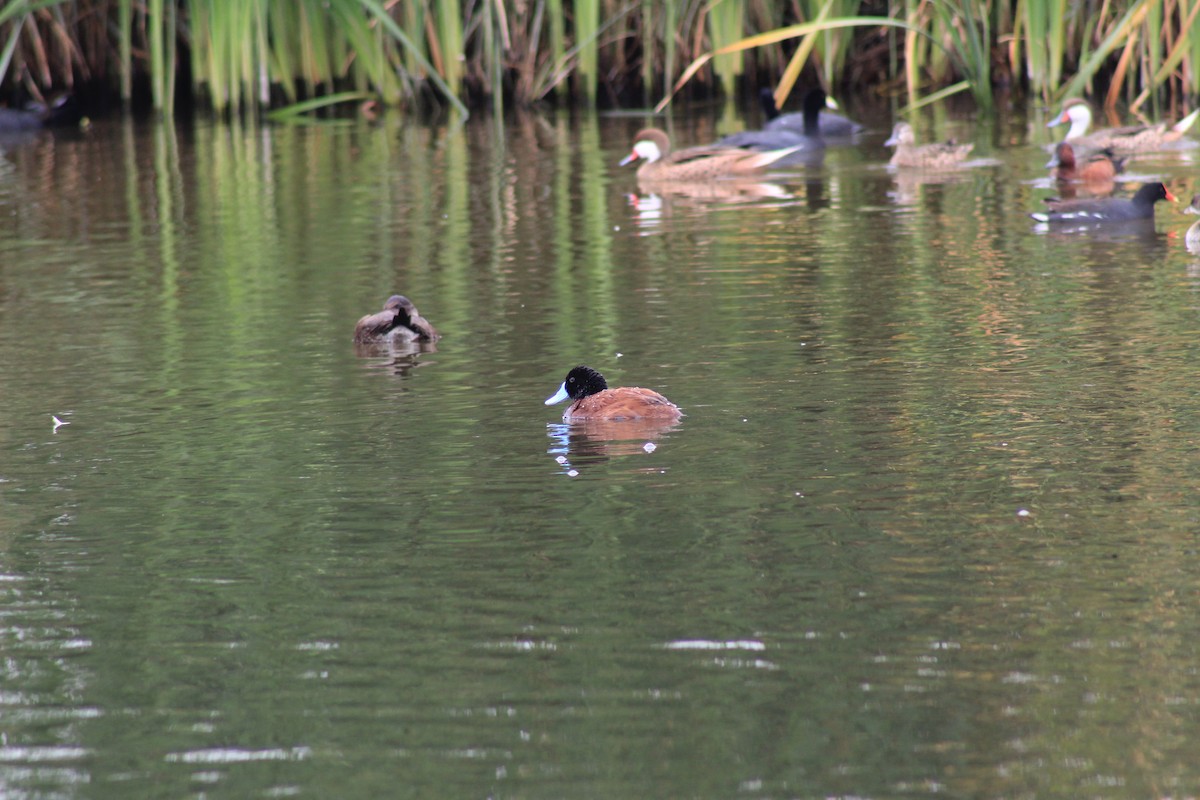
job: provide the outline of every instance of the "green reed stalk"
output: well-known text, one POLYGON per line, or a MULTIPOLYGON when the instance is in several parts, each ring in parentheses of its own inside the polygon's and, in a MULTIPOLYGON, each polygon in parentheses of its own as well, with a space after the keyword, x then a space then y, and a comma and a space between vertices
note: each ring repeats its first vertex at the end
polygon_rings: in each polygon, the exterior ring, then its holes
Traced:
POLYGON ((1164 5, 1160 1, 1151 5, 1148 11, 1145 26, 1147 35, 1142 38, 1146 68, 1142 74, 1157 75, 1162 62, 1162 53, 1160 49, 1165 32, 1164 23, 1164 5))
POLYGON ((993 102, 991 80, 991 40, 989 15, 982 2, 975 0, 963 0, 959 3, 939 2, 934 4, 935 16, 939 19, 944 30, 945 39, 953 43, 948 55, 956 53, 959 57, 957 66, 971 86, 972 92, 981 109, 991 109, 993 102))
POLYGON ((642 0, 639 18, 639 24, 641 33, 642 67, 641 74, 643 90, 643 102, 648 103, 650 97, 654 90, 657 66, 655 60, 656 49, 655 44, 654 9, 656 4, 651 0, 642 0))
MULTIPOLYGON (((465 120, 469 113, 455 92, 416 48, 411 40, 376 0, 358 0, 378 21, 393 39, 400 43, 405 49, 412 53, 417 62, 426 70, 428 78, 465 120)), ((461 65, 457 65, 455 73, 461 85, 461 65)), ((454 52, 461 52, 461 30, 458 34, 459 49, 454 52)))
POLYGON ((1197 9, 1200 9, 1200 0, 1180 0, 1180 13, 1187 21, 1181 30, 1182 45, 1180 59, 1185 60, 1190 64, 1190 68, 1187 72, 1190 77, 1190 82, 1186 88, 1193 97, 1200 95, 1200 35, 1195 34, 1197 22, 1197 9), (1192 5, 1189 10, 1188 6, 1189 1, 1192 5))
MULTIPOLYGON (((801 73, 808 61, 818 42, 822 29, 818 27, 812 32, 802 37, 798 46, 792 55, 776 87, 775 94, 776 107, 782 108, 783 102, 791 92, 801 73)), ((825 0, 813 20, 813 24, 819 25, 826 20, 835 0, 825 0)))
POLYGON ((920 84, 919 76, 924 59, 920 41, 917 35, 919 30, 920 14, 923 3, 919 0, 904 0, 905 7, 904 16, 907 28, 904 39, 904 62, 906 89, 911 102, 915 102, 919 98, 920 84))
POLYGON ((299 42, 299 23, 304 11, 304 3, 289 4, 271 3, 268 7, 267 29, 271 32, 271 40, 263 52, 269 64, 273 65, 273 73, 281 79, 279 83, 290 104, 294 104, 299 100, 298 87, 303 75, 300 63, 303 54, 295 43, 299 42), (283 79, 288 75, 291 79, 283 79))
POLYGON ((20 41, 20 34, 26 23, 35 19, 33 12, 61 4, 65 0, 13 0, 0 8, 0 26, 12 22, 12 28, 2 50, 0 50, 0 84, 4 80, 20 41))
MULTIPOLYGON (((327 3, 326 8, 332 23, 331 29, 336 37, 332 52, 339 55, 338 60, 344 64, 349 61, 350 76, 354 78, 358 89, 365 89, 368 83, 383 97, 396 94, 394 71, 387 56, 385 41, 364 14, 357 0, 333 0, 327 3)), ((329 80, 335 80, 342 75, 340 71, 329 76, 329 80)))
MULTIPOLYGON (((708 9, 707 17, 709 33, 714 51, 719 50, 725 46, 742 38, 744 31, 744 5, 742 0, 714 0, 708 9)), ((735 95, 737 78, 743 73, 743 51, 730 52, 713 58, 713 70, 727 98, 735 95)))
POLYGON ((0 80, 6 75, 14 53, 20 38, 20 33, 22 26, 21 22, 13 25, 12 29, 2 51, 0 51, 0 80))
POLYGON ((490 86, 493 115, 498 119, 503 113, 503 90, 502 85, 503 69, 501 48, 497 40, 499 38, 497 28, 500 23, 495 18, 494 7, 491 0, 483 0, 482 5, 483 18, 481 23, 484 40, 484 61, 487 74, 490 78, 490 86))
POLYGON ((679 14, 678 0, 666 0, 663 4, 663 16, 662 25, 664 46, 663 51, 663 87, 664 95, 676 72, 677 52, 677 46, 675 38, 675 32, 678 26, 679 14))
POLYGON ((1013 68, 1020 68, 1023 61, 1033 91, 1039 95, 1047 101, 1060 84, 1066 49, 1067 0, 1019 0, 1011 48, 1013 68), (1025 54, 1024 61, 1021 56, 1023 46, 1025 54))
MULTIPOLYGON (((1168 50, 1165 57, 1150 80, 1146 81, 1144 77, 1142 90, 1129 106, 1134 112, 1151 97, 1156 88, 1166 82, 1185 59, 1189 57, 1189 47, 1200 48, 1200 38, 1193 33, 1200 22, 1200 1, 1189 8, 1185 0, 1178 5, 1180 21, 1178 36, 1171 43, 1168 39, 1168 50)), ((1197 79, 1197 68, 1200 64, 1200 56, 1190 62, 1193 66, 1190 70, 1194 84, 1197 79)))
POLYGON ((118 7, 118 22, 117 26, 118 44, 118 54, 119 90, 121 99, 124 104, 128 105, 132 98, 132 80, 133 76, 132 61, 132 23, 133 17, 132 0, 120 0, 118 7))
MULTIPOLYGON (((562 0, 547 0, 547 17, 549 32, 550 51, 548 63, 557 65, 565 63, 565 18, 562 0)), ((566 83, 562 81, 555 81, 553 85, 556 95, 560 98, 565 97, 566 83)))
MULTIPOLYGON (((0 83, 15 89, 14 74, 45 90, 80 79, 78 64, 102 60, 85 49, 100 41, 113 49, 118 92, 129 101, 138 76, 148 76, 154 107, 164 114, 172 113, 178 56, 174 48, 179 34, 187 35, 194 79, 218 112, 269 104, 269 88, 279 85, 291 103, 327 92, 371 89, 387 103, 399 103, 417 82, 427 80, 459 110, 465 82, 502 110, 505 81, 511 81, 523 103, 574 80, 579 96, 594 104, 601 74, 621 71, 640 29, 642 83, 650 92, 675 80, 678 56, 708 37, 716 59, 711 66, 724 92, 731 92, 744 67, 742 50, 726 46, 791 30, 784 38, 800 38, 798 52, 783 74, 792 81, 811 63, 827 86, 840 82, 853 58, 875 40, 831 23, 904 30, 903 55, 889 62, 889 75, 901 69, 913 103, 922 91, 958 90, 965 80, 982 108, 991 104, 991 52, 1006 45, 1014 68, 1027 73, 1031 91, 1046 99, 1081 93, 1100 77, 1111 78, 1107 104, 1128 97, 1136 107, 1163 98, 1163 87, 1194 98, 1200 91, 1200 0, 1014 0, 886 0, 888 26, 857 16, 864 0, 530 0, 523 4, 491 0, 263 0, 0 0, 0 83), (799 16, 822 25, 800 35, 784 23, 799 16), (83 58, 57 56, 72 49, 83 58), (519 56, 505 63, 513 47, 519 56)), ((772 45, 758 60, 757 69, 775 63, 781 49, 772 45)))
POLYGON ((439 45, 442 55, 442 75, 451 92, 457 96, 462 91, 463 64, 462 57, 464 53, 463 24, 458 0, 436 0, 435 5, 436 28, 439 45))
POLYGON ((401 5, 402 23, 402 29, 406 32, 413 44, 413 51, 406 48, 401 48, 404 72, 410 75, 420 75, 421 67, 415 54, 417 52, 428 52, 428 45, 426 39, 426 6, 422 3, 408 2, 401 5))
MULTIPOLYGON (((842 73, 852 40, 842 29, 824 30, 815 40, 813 48, 823 79, 827 81, 842 73)), ((862 0, 805 0, 802 5, 806 20, 816 20, 830 18, 851 18, 858 15, 862 0)))
MULTIPOLYGON (((864 27, 894 28, 903 30, 915 40, 926 40, 939 49, 943 46, 932 39, 929 33, 909 23, 883 17, 864 16, 851 19, 834 19, 789 26, 754 35, 726 46, 719 51, 701 54, 691 62, 673 86, 671 92, 654 107, 659 112, 668 105, 674 93, 678 92, 696 73, 716 55, 737 50, 744 50, 772 45, 789 39, 809 37, 826 29, 864 27)), ((776 95, 786 94, 786 88, 782 81, 776 95)), ((801 60, 793 56, 793 63, 801 60)), ((967 84, 962 81, 961 85, 964 89, 967 84)))
POLYGON ((575 5, 574 30, 578 59, 576 71, 586 97, 588 106, 594 106, 598 89, 598 52, 597 37, 600 26, 600 0, 576 0, 575 5))
POLYGON ((167 112, 164 106, 166 96, 165 85, 168 78, 163 30, 164 20, 164 0, 149 0, 147 7, 147 36, 149 40, 151 87, 152 91, 152 103, 155 110, 161 113, 167 112))
POLYGON ((318 0, 305 0, 298 8, 300 15, 298 22, 299 37, 296 43, 300 48, 299 59, 301 63, 308 97, 316 96, 318 84, 329 80, 334 72, 331 57, 332 48, 329 39, 329 27, 325 24, 323 7, 318 0))
POLYGON ((164 91, 164 103, 163 112, 165 116, 170 117, 174 113, 177 82, 177 73, 178 57, 177 46, 178 38, 177 33, 178 29, 177 8, 175 2, 170 2, 167 7, 165 26, 166 49, 164 55, 167 73, 164 77, 165 82, 164 91))
POLYGON ((1058 93, 1058 97, 1072 97, 1081 95, 1085 86, 1092 81, 1107 59, 1118 47, 1122 47, 1140 24, 1146 13, 1148 3, 1157 0, 1137 0, 1125 13, 1121 18, 1108 32, 1097 47, 1082 60, 1074 77, 1063 86, 1058 93))

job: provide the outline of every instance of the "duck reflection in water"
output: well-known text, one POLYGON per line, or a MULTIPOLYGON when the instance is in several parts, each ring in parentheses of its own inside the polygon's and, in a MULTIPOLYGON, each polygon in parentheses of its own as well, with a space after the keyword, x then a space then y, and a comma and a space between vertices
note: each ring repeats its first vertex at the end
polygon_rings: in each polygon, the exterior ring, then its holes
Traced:
POLYGON ((741 179, 729 179, 705 183, 680 183, 668 181, 638 181, 639 194, 629 194, 630 205, 640 213, 648 211, 658 214, 675 206, 694 208, 731 204, 751 203, 766 200, 792 198, 791 194, 782 186, 773 182, 741 179))
MULTIPOLYGON (((638 420, 591 420, 548 424, 548 433, 552 443, 547 453, 555 456, 567 475, 576 472, 575 468, 602 463, 617 457, 644 456, 654 453, 658 448, 658 442, 681 424, 678 420, 642 419, 638 420)), ((650 471, 661 471, 661 467, 640 462, 636 468, 650 471)))
POLYGON ((407 377, 414 369, 434 363, 430 361, 421 362, 421 355, 437 352, 437 345, 431 341, 415 340, 391 341, 368 343, 354 343, 355 355, 363 359, 364 368, 372 370, 390 371, 400 377, 407 377))

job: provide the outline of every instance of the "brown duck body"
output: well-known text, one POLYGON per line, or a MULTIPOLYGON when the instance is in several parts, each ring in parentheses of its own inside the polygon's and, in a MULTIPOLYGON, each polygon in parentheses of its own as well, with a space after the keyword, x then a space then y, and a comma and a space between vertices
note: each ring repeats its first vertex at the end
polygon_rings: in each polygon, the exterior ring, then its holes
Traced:
POLYGON ((1073 144, 1083 148, 1098 149, 1106 149, 1119 153, 1134 153, 1158 149, 1162 146, 1181 139, 1184 133, 1172 130, 1164 123, 1151 126, 1128 126, 1098 130, 1090 134, 1075 138, 1070 140, 1073 144))
POLYGON ((672 151, 668 135, 660 129, 650 128, 636 133, 633 152, 619 163, 624 165, 640 158, 646 161, 637 170, 639 180, 650 182, 692 182, 753 175, 798 149, 793 147, 761 152, 722 146, 701 146, 672 151))
POLYGON ((645 419, 678 420, 681 416, 680 409, 658 392, 640 387, 618 387, 587 396, 574 401, 563 414, 564 421, 603 420, 611 421, 645 419))
POLYGON ((896 123, 891 137, 884 144, 888 146, 894 146, 896 150, 889 163, 895 167, 934 169, 951 169, 961 165, 973 148, 973 144, 960 145, 952 142, 917 145, 912 127, 907 122, 896 123))
POLYGON ((1075 151, 1071 144, 1064 141, 1056 146, 1054 158, 1048 164, 1056 180, 1066 182, 1076 181, 1083 182, 1111 182, 1117 173, 1123 170, 1126 159, 1117 157, 1109 151, 1102 150, 1091 154, 1085 159, 1082 165, 1077 162, 1075 151))
POLYGON ((382 311, 362 317, 356 324, 353 342, 360 344, 372 344, 394 342, 425 341, 436 341, 440 336, 434 327, 420 315, 416 308, 408 298, 398 295, 393 295, 386 302, 382 311))

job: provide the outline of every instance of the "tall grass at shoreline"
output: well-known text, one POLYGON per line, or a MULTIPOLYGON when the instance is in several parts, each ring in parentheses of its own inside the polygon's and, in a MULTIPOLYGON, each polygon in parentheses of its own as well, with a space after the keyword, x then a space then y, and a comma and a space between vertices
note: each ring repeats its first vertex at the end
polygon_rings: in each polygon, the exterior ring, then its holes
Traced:
POLYGON ((288 0, 7 0, 0 8, 0 98, 33 98, 85 84, 130 102, 143 85, 150 103, 163 114, 174 113, 177 87, 218 113, 239 113, 371 97, 386 105, 408 107, 421 104, 502 109, 505 102, 524 106, 551 97, 561 103, 634 105, 662 99, 683 86, 694 96, 736 93, 742 80, 784 84, 821 82, 827 88, 903 92, 911 102, 968 90, 982 109, 991 106, 996 86, 1013 87, 1047 102, 1085 94, 1133 107, 1194 104, 1200 94, 1200 0, 733 0, 288 0))

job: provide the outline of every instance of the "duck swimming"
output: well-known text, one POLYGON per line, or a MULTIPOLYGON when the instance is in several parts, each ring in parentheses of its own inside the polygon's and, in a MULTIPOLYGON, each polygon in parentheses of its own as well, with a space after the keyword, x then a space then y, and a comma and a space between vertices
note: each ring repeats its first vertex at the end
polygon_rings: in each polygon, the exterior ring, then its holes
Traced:
MULTIPOLYGON (((819 135, 825 138, 844 138, 853 136, 865 130, 864 126, 844 116, 833 112, 838 108, 837 102, 822 93, 822 107, 818 109, 817 128, 819 135)), ((763 126, 764 130, 788 130, 801 134, 805 134, 805 116, 803 112, 782 114, 777 107, 773 90, 764 87, 760 92, 760 103, 767 121, 763 126)), ((808 94, 803 108, 807 109, 808 94)))
MULTIPOLYGON (((1187 229, 1185 236, 1185 245, 1189 252, 1196 253, 1200 253, 1200 220, 1198 220, 1187 229)), ((1200 215, 1200 193, 1193 196, 1190 206, 1184 209, 1184 213, 1196 215, 1200 215)))
POLYGON ((953 142, 916 145, 914 133, 911 124, 901 121, 894 126, 891 137, 884 142, 884 146, 895 146, 896 150, 889 162, 892 166, 900 167, 934 169, 945 169, 959 167, 973 148, 973 144, 960 145, 953 142))
POLYGON ((392 295, 385 303, 382 311, 362 317, 356 325, 353 342, 361 344, 419 341, 436 341, 440 336, 434 327, 420 315, 415 306, 406 296, 392 295))
POLYGON ((1132 198, 1110 198, 1065 200, 1047 199, 1050 211, 1029 214, 1034 220, 1045 223, 1114 223, 1154 218, 1154 204, 1161 200, 1176 201, 1175 196, 1160 182, 1146 184, 1139 188, 1132 198))
POLYGON ((642 181, 681 182, 712 180, 721 178, 742 177, 760 172, 773 163, 794 152, 796 148, 792 147, 762 152, 719 146, 701 146, 672 151, 669 138, 664 131, 654 128, 640 130, 636 135, 633 151, 619 163, 624 166, 640 158, 646 161, 637 170, 637 177, 642 181))
POLYGON ((1094 152, 1087 156, 1082 166, 1078 164, 1073 146, 1066 140, 1056 146, 1054 156, 1046 165, 1058 181, 1080 181, 1084 182, 1111 181, 1115 175, 1123 170, 1127 158, 1117 156, 1109 150, 1105 149, 1094 152))
POLYGON ((612 421, 650 419, 675 421, 683 415, 680 409, 660 394, 652 390, 638 387, 619 387, 610 389, 602 375, 592 368, 582 365, 574 368, 569 372, 558 391, 545 401, 545 405, 553 405, 568 399, 574 400, 562 416, 565 422, 604 420, 612 421))
POLYGON ((32 131, 47 127, 78 125, 82 118, 82 113, 71 95, 65 95, 57 98, 48 105, 34 105, 25 109, 0 108, 0 132, 17 132, 32 131))
MULTIPOLYGON (((802 153, 806 156, 821 154, 825 146, 820 124, 820 115, 827 102, 827 96, 821 88, 814 88, 805 94, 802 114, 789 114, 785 124, 774 125, 760 130, 744 131, 724 137, 717 142, 718 146, 735 147, 763 151, 794 147, 793 153, 802 153), (794 119, 799 125, 791 124, 794 119)), ((775 121, 784 119, 777 116, 775 121)))
POLYGON ((1070 99, 1065 102, 1061 113, 1049 122, 1046 127, 1053 127, 1067 123, 1071 124, 1064 140, 1070 142, 1076 147, 1098 149, 1106 148, 1116 153, 1131 153, 1155 150, 1181 139, 1200 114, 1200 109, 1194 111, 1172 126, 1164 122, 1150 125, 1140 125, 1101 129, 1088 133, 1092 120, 1092 113, 1088 103, 1079 99, 1070 99))

